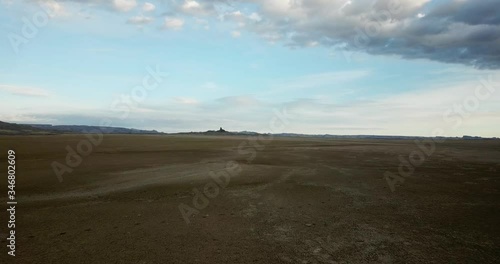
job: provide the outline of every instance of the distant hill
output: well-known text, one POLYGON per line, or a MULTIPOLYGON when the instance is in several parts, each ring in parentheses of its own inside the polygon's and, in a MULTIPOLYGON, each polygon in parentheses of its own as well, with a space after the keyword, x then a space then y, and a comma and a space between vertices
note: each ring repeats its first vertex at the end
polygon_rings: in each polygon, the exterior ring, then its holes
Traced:
POLYGON ((174 133, 172 134, 185 135, 217 135, 215 136, 226 135, 230 136, 233 135, 260 135, 260 133, 248 131, 234 132, 227 131, 225 130, 222 127, 218 130, 210 130, 203 132, 184 132, 174 133))
POLYGON ((143 130, 130 128, 116 127, 93 126, 79 125, 60 125, 38 124, 30 124, 30 126, 41 129, 49 129, 57 131, 64 133, 85 133, 94 131, 99 130, 104 134, 163 134, 155 130, 143 130))
MULTIPOLYGON (((226 131, 222 127, 218 130, 210 130, 203 132, 191 132, 169 133, 165 133, 154 130, 143 130, 130 128, 116 127, 87 126, 85 125, 62 125, 40 124, 21 124, 9 123, 0 121, 0 135, 41 135, 64 134, 80 134, 92 132, 99 130, 104 134, 150 134, 193 135, 233 136, 268 136, 270 135, 278 137, 319 138, 364 139, 384 139, 401 140, 422 139, 430 137, 414 136, 380 135, 342 135, 320 134, 277 133, 261 133, 249 131, 226 131)), ((469 136, 465 135, 462 137, 439 137, 445 139, 477 140, 500 139, 495 137, 491 138, 485 138, 477 136, 469 136)))
POLYGON ((85 125, 61 125, 39 124, 21 124, 9 123, 0 121, 0 135, 22 135, 45 134, 78 134, 90 132, 94 131, 99 130, 104 134, 163 134, 155 130, 143 130, 127 128, 117 127, 83 126, 85 125))
MULTIPOLYGON (((277 137, 284 137, 307 138, 320 138, 343 139, 369 139, 392 140, 409 140, 430 138, 432 137, 418 136, 409 136, 387 135, 343 135, 321 134, 310 134, 288 133, 261 133, 249 131, 227 131, 221 128, 218 130, 209 130, 205 132, 187 132, 175 133, 173 134, 190 135, 197 135, 234 136, 238 135, 255 136, 267 136, 271 135, 277 137)), ((477 136, 464 136, 462 137, 437 137, 443 139, 451 139, 474 140, 478 140, 499 139, 495 137, 491 138, 485 138, 477 136)))
POLYGON ((9 123, 0 121, 0 135, 12 135, 33 134, 53 134, 58 132, 56 131, 48 130, 40 128, 38 128, 28 125, 17 124, 13 123, 9 123))

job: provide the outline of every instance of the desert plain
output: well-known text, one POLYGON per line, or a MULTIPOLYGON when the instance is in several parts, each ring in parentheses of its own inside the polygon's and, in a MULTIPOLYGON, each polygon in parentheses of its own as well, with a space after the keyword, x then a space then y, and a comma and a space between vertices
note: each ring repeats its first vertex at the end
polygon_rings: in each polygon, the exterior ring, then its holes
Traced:
POLYGON ((38 136, 0 136, 0 166, 3 171, 2 198, 7 195, 7 150, 12 149, 16 152, 16 194, 18 203, 16 213, 16 257, 7 256, 5 225, 9 218, 5 210, 0 216, 2 242, 1 263, 500 263, 500 140, 467 140, 451 139, 436 144, 433 153, 391 189, 383 175, 388 171, 397 175, 401 157, 407 160, 411 152, 419 149, 414 140, 380 139, 341 139, 272 137, 180 135, 106 135, 79 164, 58 178, 53 169, 54 162, 66 164, 67 146, 75 150, 80 142, 87 138, 83 135, 42 135, 38 136))

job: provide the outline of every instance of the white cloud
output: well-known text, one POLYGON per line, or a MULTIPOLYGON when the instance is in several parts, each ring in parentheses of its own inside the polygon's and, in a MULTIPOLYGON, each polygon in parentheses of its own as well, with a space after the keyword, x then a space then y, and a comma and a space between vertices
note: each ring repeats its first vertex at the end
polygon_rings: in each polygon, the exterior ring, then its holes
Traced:
POLYGON ((180 30, 183 28, 184 24, 184 20, 177 18, 165 18, 164 25, 163 24, 164 29, 176 30, 180 30))
POLYGON ((69 14, 66 9, 62 4, 57 2, 53 0, 48 0, 50 1, 45 1, 40 3, 40 4, 46 11, 49 15, 51 17, 65 16, 69 15, 69 14))
POLYGON ((186 0, 182 6, 182 7, 184 10, 197 9, 201 8, 201 6, 197 1, 191 0, 186 0))
POLYGON ((243 15, 244 14, 240 11, 239 10, 229 13, 230 16, 242 17, 243 15))
POLYGON ((113 7, 118 11, 123 12, 127 12, 131 10, 137 6, 137 4, 136 0, 113 0, 113 7))
POLYGON ((307 44, 308 47, 315 47, 319 45, 319 42, 317 41, 309 41, 307 44))
POLYGON ((243 23, 247 18, 241 11, 237 10, 236 11, 228 12, 223 15, 223 20, 227 20, 234 21, 238 23, 243 23))
POLYGON ((193 98, 180 97, 176 97, 172 99, 176 100, 174 101, 176 102, 185 105, 195 105, 199 103, 198 100, 197 100, 193 98))
POLYGON ((146 1, 143 5, 142 10, 145 12, 150 12, 155 10, 156 8, 154 4, 147 2, 146 1))
POLYGON ((185 0, 183 4, 180 6, 180 10, 185 13, 187 13, 193 15, 207 15, 211 13, 213 13, 213 4, 211 4, 207 2, 203 2, 201 3, 197 1, 191 0, 185 0))
POLYGON ((239 38, 241 36, 241 32, 239 31, 232 31, 231 34, 233 38, 239 38))
POLYGON ((0 114, 0 120, 5 121, 3 122, 18 123, 28 123, 32 124, 41 123, 47 123, 49 124, 56 120, 49 118, 38 117, 34 115, 14 114, 0 114))
POLYGON ((49 96, 49 94, 46 90, 36 87, 19 86, 13 85, 0 85, 0 91, 4 91, 14 95, 26 96, 39 97, 44 97, 49 96))
POLYGON ((134 16, 136 17, 132 17, 127 20, 127 23, 137 25, 142 25, 151 23, 154 20, 150 17, 144 16, 134 16))
POLYGON ((250 14, 248 18, 251 20, 256 21, 258 22, 262 20, 261 16, 257 13, 253 12, 255 13, 250 14))

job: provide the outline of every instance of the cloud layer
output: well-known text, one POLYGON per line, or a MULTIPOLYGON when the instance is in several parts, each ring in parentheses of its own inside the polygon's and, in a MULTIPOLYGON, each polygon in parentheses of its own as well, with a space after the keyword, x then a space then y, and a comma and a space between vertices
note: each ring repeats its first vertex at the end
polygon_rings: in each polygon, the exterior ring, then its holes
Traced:
POLYGON ((0 91, 2 91, 15 95, 21 96, 40 97, 44 97, 49 96, 49 92, 41 88, 35 87, 30 87, 14 85, 8 85, 0 84, 0 91))
MULTIPOLYGON (((265 0, 231 1, 228 9, 222 16, 228 20, 232 21, 270 41, 283 43, 292 47, 303 47, 321 45, 349 51, 358 51, 376 55, 395 55, 410 59, 428 59, 441 62, 462 64, 480 68, 500 69, 500 5, 497 0, 474 1, 470 0, 448 0, 442 1, 420 0, 407 1, 397 0, 279 0, 269 1, 265 0), (253 4, 256 11, 245 15, 238 7, 243 4, 253 4)), ((224 2, 204 1, 206 14, 224 2)))
MULTIPOLYGON (((216 19, 235 24, 231 34, 235 37, 243 35, 243 30, 252 31, 270 42, 279 42, 291 47, 307 47, 320 45, 346 51, 364 52, 375 55, 394 55, 409 59, 428 59, 441 62, 467 65, 483 69, 500 69, 500 5, 497 0, 407 0, 228 0, 204 0, 158 1, 146 2, 140 6, 136 0, 111 0, 111 7, 118 12, 130 12, 137 9, 146 12, 154 12, 161 3, 163 13, 171 17, 164 21, 163 28, 180 30, 188 17, 216 19)), ((62 8, 62 4, 68 2, 87 3, 91 7, 102 6, 109 7, 109 2, 98 0, 38 0, 62 8)), ((150 17, 136 16, 127 21, 132 24, 146 24, 152 21, 150 17)))
MULTIPOLYGON (((336 102, 330 98, 302 97, 278 102, 255 95, 236 95, 204 100, 194 97, 172 97, 153 102, 148 101, 130 109, 130 115, 124 119, 120 118, 122 112, 109 109, 86 109, 76 105, 63 113, 59 111, 65 106, 59 106, 60 102, 56 103, 43 100, 43 107, 36 107, 41 111, 33 112, 32 107, 28 108, 17 106, 9 101, 0 107, 0 119, 16 122, 28 122, 62 124, 84 124, 95 125, 104 119, 113 120, 113 125, 120 126, 153 129, 169 132, 192 131, 200 131, 222 127, 232 131, 248 130, 262 132, 288 132, 318 134, 369 134, 392 135, 412 135, 429 136, 437 129, 441 129, 444 135, 453 136, 461 136, 467 134, 486 136, 498 136, 498 122, 500 122, 500 93, 493 91, 500 84, 500 74, 496 73, 477 79, 432 85, 422 90, 404 92, 377 98, 351 100, 344 102, 336 102), (269 123, 275 118, 277 110, 290 118, 289 123, 276 131, 269 123)), ((309 79, 310 75, 299 79, 309 79)), ((24 88, 23 93, 29 92, 24 88)))

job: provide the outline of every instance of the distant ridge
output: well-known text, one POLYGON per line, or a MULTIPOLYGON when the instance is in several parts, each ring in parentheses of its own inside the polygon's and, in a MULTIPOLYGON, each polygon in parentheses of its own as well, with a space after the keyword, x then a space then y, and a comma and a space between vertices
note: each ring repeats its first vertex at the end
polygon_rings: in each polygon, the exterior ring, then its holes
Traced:
MULTIPOLYGON (((245 131, 233 132, 224 130, 221 128, 218 130, 209 130, 205 132, 187 132, 171 133, 169 134, 186 135, 212 135, 216 136, 225 135, 231 135, 235 136, 240 135, 259 136, 257 135, 267 136, 271 135, 277 137, 291 137, 314 138, 334 138, 357 139, 376 139, 407 140, 418 139, 431 138, 433 137, 419 136, 409 136, 387 135, 343 135, 321 134, 311 134, 289 133, 261 133, 249 131, 245 131)), ((469 136, 465 135, 462 137, 438 137, 436 138, 449 139, 478 140, 493 139, 500 139, 495 137, 491 138, 485 138, 477 136, 469 136)))
POLYGON ((56 131, 50 130, 33 127, 34 126, 20 124, 10 123, 0 121, 0 135, 15 135, 36 134, 53 134, 58 132, 56 131))
POLYGON ((65 133, 85 133, 100 130, 104 134, 163 134, 155 130, 144 130, 129 128, 118 127, 98 126, 76 125, 58 125, 54 126, 49 124, 30 124, 30 126, 41 129, 49 129, 65 133))
MULTIPOLYGON (((418 136, 377 135, 342 135, 320 134, 281 133, 261 133, 250 131, 240 131, 236 132, 224 130, 221 126, 219 130, 210 130, 203 132, 189 132, 167 133, 159 132, 156 130, 144 130, 131 128, 78 125, 62 125, 40 124, 20 124, 4 122, 0 121, 0 135, 43 135, 66 134, 80 134, 98 131, 104 134, 144 134, 167 135, 202 135, 225 136, 267 136, 271 135, 277 137, 322 138, 365 139, 373 139, 406 140, 430 138, 432 137, 418 136)), ((475 140, 496 140, 500 139, 496 137, 489 138, 465 135, 461 137, 439 137, 437 138, 450 139, 475 140)))
POLYGON ((0 135, 42 135, 65 134, 79 134, 91 132, 99 131, 104 134, 164 134, 155 130, 143 130, 130 128, 116 127, 93 126, 79 125, 61 125, 39 124, 21 124, 9 123, 0 121, 0 135))

